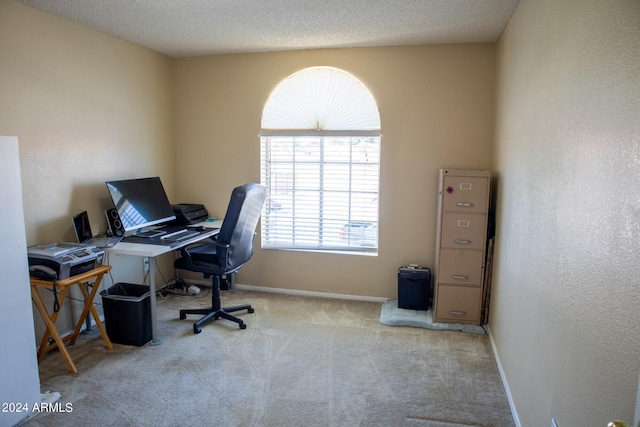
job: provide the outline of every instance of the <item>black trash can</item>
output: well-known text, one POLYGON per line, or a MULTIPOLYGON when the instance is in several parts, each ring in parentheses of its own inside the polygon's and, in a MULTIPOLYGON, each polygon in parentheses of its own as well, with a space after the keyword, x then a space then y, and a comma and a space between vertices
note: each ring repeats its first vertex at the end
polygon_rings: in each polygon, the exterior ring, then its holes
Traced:
POLYGON ((398 274, 398 307, 404 309, 423 310, 427 310, 429 306, 431 273, 428 268, 416 266, 399 267, 398 274))
POLYGON ((120 344, 141 346, 152 340, 150 308, 150 291, 149 286, 125 283, 117 283, 108 289, 101 291, 106 331, 111 341, 120 344))

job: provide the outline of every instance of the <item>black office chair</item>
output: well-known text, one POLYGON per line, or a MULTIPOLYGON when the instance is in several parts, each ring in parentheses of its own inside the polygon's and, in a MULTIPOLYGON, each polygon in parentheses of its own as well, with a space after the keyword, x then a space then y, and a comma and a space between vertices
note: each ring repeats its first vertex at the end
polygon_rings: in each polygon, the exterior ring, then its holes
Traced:
POLYGON ((222 308, 220 300, 220 284, 221 276, 234 274, 250 259, 253 253, 253 242, 258 221, 260 217, 265 198, 265 189, 261 184, 250 183, 235 188, 232 193, 228 208, 218 235, 214 237, 212 243, 198 244, 180 249, 182 256, 174 261, 174 268, 203 273, 205 278, 212 277, 212 307, 205 309, 186 309, 180 310, 180 319, 185 319, 187 314, 195 314, 206 315, 193 324, 193 329, 196 334, 201 332, 201 328, 205 323, 222 318, 238 323, 241 329, 245 329, 246 325, 242 320, 228 313, 247 309, 250 314, 255 310, 249 305, 244 305, 222 308))

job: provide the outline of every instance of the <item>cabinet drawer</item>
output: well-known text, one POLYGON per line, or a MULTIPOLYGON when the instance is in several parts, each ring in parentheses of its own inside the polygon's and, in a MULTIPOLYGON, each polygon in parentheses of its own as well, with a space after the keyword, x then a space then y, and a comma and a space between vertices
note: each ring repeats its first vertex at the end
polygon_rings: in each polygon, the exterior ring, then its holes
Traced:
POLYGON ((444 283, 459 284, 479 286, 482 284, 483 270, 483 251, 477 250, 442 249, 440 253, 438 275, 437 277, 438 283, 444 283))
POLYGON ((486 213, 488 206, 488 191, 489 179, 482 177, 473 177, 445 176, 443 180, 443 188, 441 189, 443 197, 443 211, 472 212, 486 213))
POLYGON ((460 323, 474 323, 478 324, 480 320, 481 292, 481 288, 447 285, 439 285, 437 289, 437 303, 435 315, 436 320, 454 321, 460 323))
POLYGON ((484 250, 486 235, 486 215, 480 214, 470 214, 448 213, 443 215, 441 238, 441 247, 446 248, 454 248, 475 249, 484 250))

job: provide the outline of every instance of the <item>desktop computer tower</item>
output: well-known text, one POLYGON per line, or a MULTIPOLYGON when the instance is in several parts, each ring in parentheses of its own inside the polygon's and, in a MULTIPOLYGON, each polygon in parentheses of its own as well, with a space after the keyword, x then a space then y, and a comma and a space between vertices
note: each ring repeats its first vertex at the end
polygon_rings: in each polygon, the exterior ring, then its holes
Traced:
POLYGON ((417 310, 427 310, 429 306, 429 301, 431 297, 430 287, 431 277, 431 271, 427 268, 416 266, 410 266, 406 267, 400 267, 398 271, 398 308, 417 310))

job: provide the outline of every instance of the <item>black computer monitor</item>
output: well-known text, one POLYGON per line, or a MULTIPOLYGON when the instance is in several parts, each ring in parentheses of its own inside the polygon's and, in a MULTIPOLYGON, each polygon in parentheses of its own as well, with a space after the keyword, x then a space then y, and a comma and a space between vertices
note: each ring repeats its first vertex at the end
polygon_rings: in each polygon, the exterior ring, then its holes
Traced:
POLYGON ((161 224, 176 219, 175 215, 159 177, 144 178, 105 182, 125 231, 129 231, 161 224))

